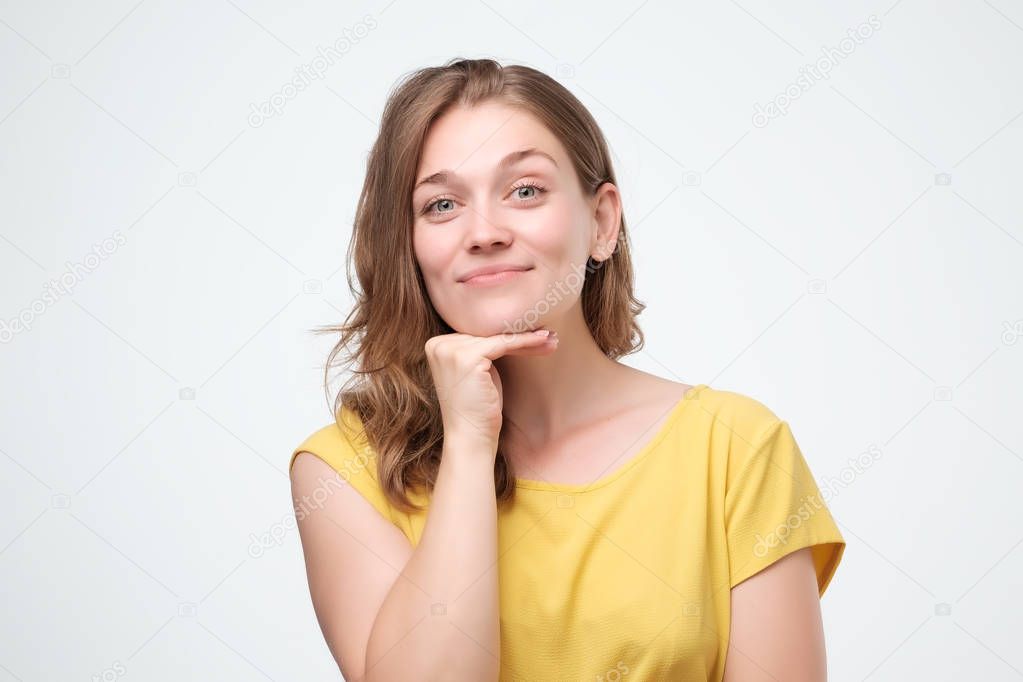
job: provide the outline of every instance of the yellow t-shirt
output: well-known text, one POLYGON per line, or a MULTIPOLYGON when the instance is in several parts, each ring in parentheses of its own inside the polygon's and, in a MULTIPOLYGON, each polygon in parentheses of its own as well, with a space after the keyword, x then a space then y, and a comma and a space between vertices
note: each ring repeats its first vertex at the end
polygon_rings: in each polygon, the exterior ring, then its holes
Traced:
MULTIPOLYGON (((819 591, 822 596, 842 558, 845 543, 787 423, 754 398, 700 384, 688 390, 650 441, 633 457, 588 485, 555 484, 518 478, 515 502, 498 517, 501 663, 501 680, 634 680, 722 680, 730 623, 730 588, 798 548, 812 547, 819 591)), ((378 485, 375 454, 357 437, 361 430, 357 416, 345 408, 341 419, 348 436, 334 423, 311 434, 291 455, 307 450, 327 462, 416 546, 422 536, 427 514, 406 514, 390 506, 378 485)), ((414 502, 429 500, 414 494, 414 502)))

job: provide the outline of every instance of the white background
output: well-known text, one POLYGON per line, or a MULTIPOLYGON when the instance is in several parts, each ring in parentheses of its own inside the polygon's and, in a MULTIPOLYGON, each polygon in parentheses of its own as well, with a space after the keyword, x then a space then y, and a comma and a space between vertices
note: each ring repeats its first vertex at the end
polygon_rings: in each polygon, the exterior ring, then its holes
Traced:
POLYGON ((285 472, 291 450, 331 418, 320 376, 331 339, 307 331, 340 320, 349 307, 343 256, 368 153, 389 88, 406 72, 462 55, 528 64, 559 78, 595 115, 611 143, 631 231, 647 347, 626 362, 669 378, 745 393, 762 401, 790 424, 822 488, 837 479, 828 503, 849 545, 823 603, 831 680, 1014 680, 1023 678, 1023 424, 1019 394, 1023 367, 1023 8, 1008 0, 817 3, 495 3, 166 1, 0 4, 0 354, 0 680, 329 680, 338 677, 313 615, 285 472), (757 127, 752 116, 873 14, 881 26, 790 102, 786 114, 757 127), (358 28, 360 35, 323 75, 258 126, 251 125, 251 105, 267 101, 323 48, 358 28), (64 294, 44 300, 46 285, 87 261, 64 294), (282 540, 254 551, 251 539, 270 532, 282 540), (868 465, 854 472, 849 460, 872 451, 868 465))

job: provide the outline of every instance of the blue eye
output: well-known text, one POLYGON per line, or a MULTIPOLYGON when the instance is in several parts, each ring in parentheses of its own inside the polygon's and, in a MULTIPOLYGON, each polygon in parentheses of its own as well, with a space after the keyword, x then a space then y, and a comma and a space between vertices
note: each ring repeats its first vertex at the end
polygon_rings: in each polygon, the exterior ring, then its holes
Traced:
MULTIPOLYGON (((524 182, 515 186, 511 190, 513 194, 518 193, 516 196, 524 202, 536 201, 540 196, 548 191, 546 188, 534 182, 524 182), (533 191, 532 195, 523 196, 519 191, 524 189, 533 191)), ((421 211, 421 215, 426 215, 431 213, 440 214, 453 211, 455 202, 452 198, 440 197, 431 201, 424 206, 421 211), (435 207, 441 210, 434 210, 435 207), (448 207, 446 211, 444 207, 448 207)))
MULTIPOLYGON (((453 200, 446 198, 441 198, 434 200, 424 206, 421 212, 424 215, 432 212, 433 207, 439 205, 443 203, 452 204, 451 208, 453 209, 453 200)), ((448 212, 450 211, 439 211, 439 213, 448 212)))
POLYGON ((520 194, 516 195, 521 199, 530 200, 535 199, 547 191, 544 187, 539 185, 534 182, 525 182, 512 188, 514 193, 524 189, 530 189, 534 190, 533 195, 524 197, 520 194))

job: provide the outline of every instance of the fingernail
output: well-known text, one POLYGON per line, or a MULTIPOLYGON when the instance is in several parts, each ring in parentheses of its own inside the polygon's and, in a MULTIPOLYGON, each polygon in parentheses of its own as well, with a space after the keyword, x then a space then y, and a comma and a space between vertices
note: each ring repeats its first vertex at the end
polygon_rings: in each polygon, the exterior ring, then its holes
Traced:
POLYGON ((533 334, 540 336, 548 336, 550 333, 550 331, 545 329, 540 329, 542 330, 534 330, 533 334))

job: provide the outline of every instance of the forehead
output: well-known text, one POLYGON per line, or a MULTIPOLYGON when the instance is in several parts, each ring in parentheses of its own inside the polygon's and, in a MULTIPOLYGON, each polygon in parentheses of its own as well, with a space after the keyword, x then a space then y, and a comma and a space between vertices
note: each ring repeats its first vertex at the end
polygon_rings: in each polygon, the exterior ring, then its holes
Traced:
POLYGON ((536 117, 522 109, 494 102, 486 102, 470 108, 462 106, 452 108, 432 124, 425 140, 417 173, 417 179, 447 168, 460 175, 484 173, 494 168, 506 154, 525 148, 534 147, 553 156, 562 170, 569 167, 567 154, 557 138, 536 117))

